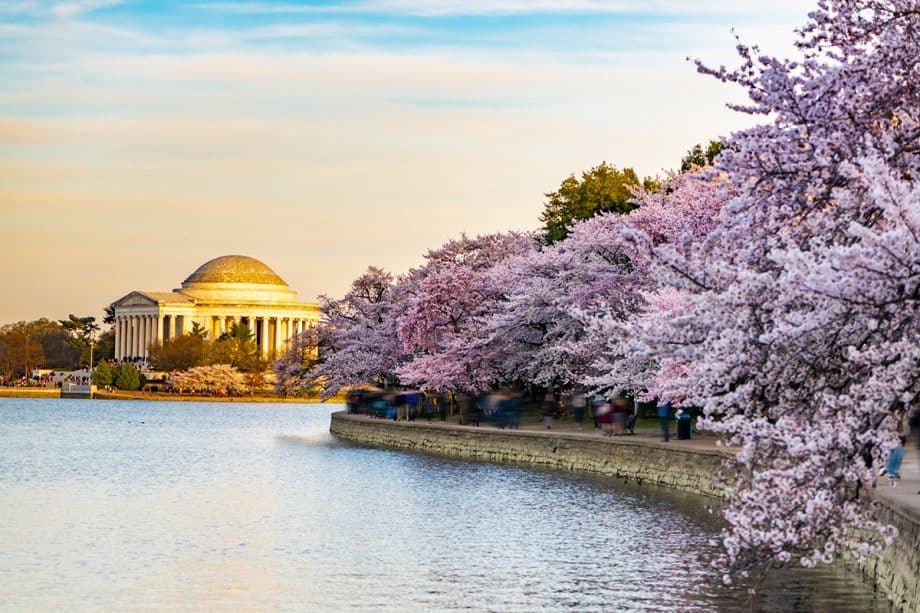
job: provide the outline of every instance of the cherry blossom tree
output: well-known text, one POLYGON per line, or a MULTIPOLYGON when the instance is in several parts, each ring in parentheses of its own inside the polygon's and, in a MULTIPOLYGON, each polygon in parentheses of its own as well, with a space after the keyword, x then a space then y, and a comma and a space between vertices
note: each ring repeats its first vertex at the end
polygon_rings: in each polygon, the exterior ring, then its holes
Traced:
POLYGON ((195 367, 171 374, 168 381, 170 388, 179 392, 201 392, 212 394, 238 396, 250 391, 246 383, 245 376, 237 369, 227 364, 215 364, 195 367))
POLYGON ((875 486, 878 461, 894 446, 903 413, 916 405, 920 382, 920 13, 918 0, 820 0, 799 34, 797 59, 766 57, 755 47, 739 44, 740 67, 711 69, 698 62, 699 71, 746 89, 750 102, 732 108, 764 119, 760 125, 729 136, 715 168, 669 177, 666 190, 635 195, 639 207, 625 216, 601 215, 573 226, 565 239, 541 248, 530 236, 512 233, 454 240, 426 255, 426 263, 397 281, 385 277, 378 300, 359 295, 325 303, 329 321, 316 342, 330 351, 318 369, 334 386, 374 380, 470 390, 513 379, 555 384, 578 379, 606 389, 637 388, 703 410, 702 424, 739 451, 731 465, 724 556, 716 562, 727 581, 764 565, 827 563, 843 550, 867 556, 893 537, 892 529, 876 520, 869 490, 875 486))
POLYGON ((765 564, 826 564, 844 549, 865 557, 892 538, 893 530, 877 521, 868 490, 875 486, 877 464, 895 444, 901 417, 917 402, 920 356, 917 309, 920 296, 920 197, 917 186, 920 160, 920 7, 915 0, 822 0, 799 35, 800 58, 787 60, 761 56, 757 48, 738 44, 741 66, 734 70, 699 67, 701 71, 745 88, 751 102, 735 109, 767 119, 759 126, 732 135, 717 164, 738 194, 722 207, 719 222, 702 247, 689 253, 655 247, 652 271, 660 286, 682 292, 682 311, 668 313, 636 331, 650 359, 669 371, 658 379, 661 394, 703 407, 705 426, 739 449, 726 514, 725 557, 718 561, 726 580, 765 564))
POLYGON ((631 264, 629 254, 622 241, 617 240, 624 216, 611 212, 574 224, 565 240, 506 260, 491 269, 482 282, 500 290, 501 300, 492 303, 490 312, 480 319, 480 335, 466 347, 481 361, 490 360, 499 365, 505 382, 520 381, 551 387, 570 387, 583 376, 591 357, 582 351, 579 344, 584 332, 584 324, 573 312, 573 308, 625 313, 635 308, 636 289, 641 283, 641 272, 631 264))
POLYGON ((532 252, 538 248, 538 243, 533 236, 514 232, 473 237, 463 235, 428 253, 425 264, 409 272, 406 283, 409 300, 408 310, 398 319, 398 333, 405 349, 413 354, 412 360, 396 371, 405 383, 419 385, 426 389, 446 389, 453 388, 473 391, 486 388, 502 376, 500 366, 490 355, 475 350, 482 336, 481 319, 495 310, 496 304, 504 299, 505 288, 498 284, 486 282, 490 271, 506 259, 532 252))
POLYGON ((322 391, 322 383, 318 380, 316 370, 319 365, 319 329, 313 326, 295 335, 291 338, 283 356, 272 363, 271 367, 276 379, 274 388, 277 395, 287 397, 320 395, 322 391))
POLYGON ((324 398, 331 397, 344 387, 366 384, 374 384, 387 387, 397 384, 396 368, 409 358, 397 337, 396 319, 405 309, 402 286, 388 273, 379 268, 369 267, 366 272, 355 280, 346 294, 339 299, 321 296, 322 321, 315 330, 308 330, 295 338, 285 355, 272 366, 279 381, 275 389, 284 394, 299 394, 300 390, 320 387, 324 398))
MULTIPOLYGON (((591 368, 585 370, 582 382, 605 392, 634 391, 643 400, 655 399, 675 376, 685 372, 678 358, 659 355, 658 346, 668 338, 661 335, 668 330, 672 322, 683 317, 690 304, 688 291, 671 284, 671 277, 680 274, 674 265, 693 260, 706 251, 709 234, 716 228, 723 205, 737 194, 730 182, 711 168, 702 168, 698 174, 669 174, 664 189, 656 192, 639 191, 636 196, 639 207, 624 218, 601 241, 608 245, 618 245, 628 255, 634 281, 631 308, 609 309, 604 302, 589 309, 582 304, 573 305, 574 316, 583 322, 587 330, 579 344, 581 353, 591 358, 591 368)), ((684 400, 671 388, 668 392, 671 401, 684 400)))

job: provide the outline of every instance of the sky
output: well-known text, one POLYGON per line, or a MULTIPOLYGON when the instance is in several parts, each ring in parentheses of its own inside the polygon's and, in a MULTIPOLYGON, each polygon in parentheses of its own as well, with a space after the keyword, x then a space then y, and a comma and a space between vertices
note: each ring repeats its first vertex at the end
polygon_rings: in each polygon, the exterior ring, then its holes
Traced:
POLYGON ((753 119, 726 109, 725 103, 743 101, 742 91, 697 73, 688 56, 713 66, 737 64, 735 35, 771 54, 791 55, 795 27, 803 25, 811 3, 798 0, 569 0, 193 1, 72 0, 64 2, 0 0, 0 324, 43 317, 65 318, 68 313, 102 315, 103 307, 133 290, 169 291, 205 261, 226 254, 250 255, 268 264, 306 301, 323 294, 338 296, 371 264, 398 274, 420 263, 426 251, 457 235, 537 229, 545 195, 567 177, 604 161, 651 176, 673 168, 691 146, 751 125, 753 119))

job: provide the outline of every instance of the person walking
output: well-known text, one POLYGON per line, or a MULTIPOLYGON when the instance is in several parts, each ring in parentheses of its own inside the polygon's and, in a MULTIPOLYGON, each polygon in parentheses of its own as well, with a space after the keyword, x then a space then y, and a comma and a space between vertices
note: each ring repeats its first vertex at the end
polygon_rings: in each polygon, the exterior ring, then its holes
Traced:
POLYGON ((886 471, 891 485, 896 485, 896 482, 900 480, 900 469, 903 459, 904 449, 907 439, 906 435, 899 435, 899 445, 891 450, 886 465, 886 471))
POLYGON ((660 422, 662 432, 663 442, 669 442, 669 432, 671 413, 672 407, 670 401, 666 401, 659 399, 657 411, 660 422))

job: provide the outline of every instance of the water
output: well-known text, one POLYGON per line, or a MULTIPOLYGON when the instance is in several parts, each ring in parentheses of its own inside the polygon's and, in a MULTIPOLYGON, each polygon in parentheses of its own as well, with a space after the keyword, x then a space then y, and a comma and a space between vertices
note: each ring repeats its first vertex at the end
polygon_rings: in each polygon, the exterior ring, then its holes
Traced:
POLYGON ((451 460, 340 444, 328 434, 329 412, 341 408, 329 405, 184 403, 0 399, 0 608, 7 610, 97 609, 153 609, 222 610, 378 608, 392 610, 736 610, 743 608, 790 611, 889 610, 883 597, 875 596, 860 578, 835 567, 770 574, 752 603, 742 591, 710 584, 695 556, 719 530, 718 520, 704 511, 707 500, 669 490, 561 473, 451 460))

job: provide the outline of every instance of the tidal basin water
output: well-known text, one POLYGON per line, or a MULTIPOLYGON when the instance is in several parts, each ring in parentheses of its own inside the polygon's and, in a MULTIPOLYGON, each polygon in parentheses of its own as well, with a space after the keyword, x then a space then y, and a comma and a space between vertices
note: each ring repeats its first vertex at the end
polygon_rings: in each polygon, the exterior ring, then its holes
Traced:
POLYGON ((385 609, 390 610, 735 610, 752 605, 755 610, 800 611, 889 610, 884 596, 876 596, 858 576, 836 567, 770 573, 752 604, 744 592, 711 584, 696 556, 719 531, 718 520, 703 510, 706 499, 665 489, 562 473, 460 461, 341 444, 328 434, 329 413, 342 407, 329 405, 188 403, 0 399, 0 608, 7 610, 100 609, 137 610, 385 609))

